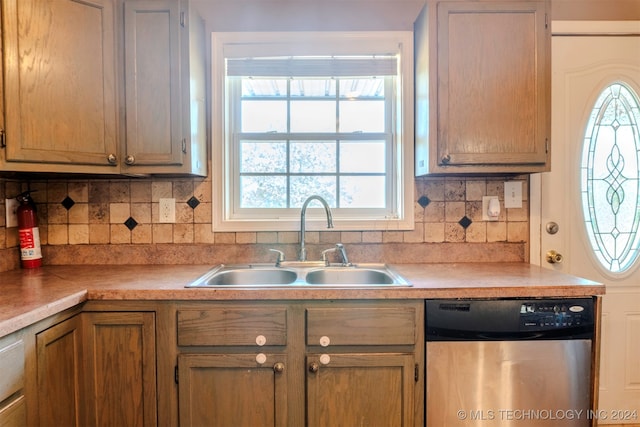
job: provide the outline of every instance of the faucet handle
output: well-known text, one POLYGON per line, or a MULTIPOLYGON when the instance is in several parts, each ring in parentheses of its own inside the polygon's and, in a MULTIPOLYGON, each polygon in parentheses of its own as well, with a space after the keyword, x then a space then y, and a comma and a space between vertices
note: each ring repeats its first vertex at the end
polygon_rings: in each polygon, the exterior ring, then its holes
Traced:
POLYGON ((274 252, 278 254, 276 261, 276 267, 279 267, 281 263, 285 261, 285 257, 284 252, 281 251, 276 249, 269 249, 269 251, 274 252))
POLYGON ((342 243, 336 243, 335 248, 340 254, 342 258, 343 262, 343 266, 348 267, 354 266, 353 265, 349 260, 347 254, 346 249, 342 243))
POLYGON ((330 265, 330 263, 327 256, 330 252, 334 252, 338 249, 335 247, 333 247, 322 251, 321 254, 321 261, 325 263, 326 267, 330 265))

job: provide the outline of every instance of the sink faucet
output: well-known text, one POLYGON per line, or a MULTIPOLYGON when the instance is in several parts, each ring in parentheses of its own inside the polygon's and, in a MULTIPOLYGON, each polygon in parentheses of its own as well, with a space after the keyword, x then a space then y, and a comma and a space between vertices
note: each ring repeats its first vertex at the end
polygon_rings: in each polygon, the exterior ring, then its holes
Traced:
POLYGON ((336 245, 336 249, 340 254, 342 258, 343 261, 342 265, 346 267, 350 267, 354 265, 349 261, 344 245, 341 243, 337 243, 336 245))
POLYGON ((306 222, 306 210, 309 204, 312 200, 316 200, 320 202, 324 207, 327 219, 327 228, 333 228, 333 223, 331 211, 329 206, 325 199, 317 195, 312 195, 306 199, 302 206, 301 213, 300 238, 300 248, 299 261, 306 261, 305 235, 306 231, 305 220, 306 222))

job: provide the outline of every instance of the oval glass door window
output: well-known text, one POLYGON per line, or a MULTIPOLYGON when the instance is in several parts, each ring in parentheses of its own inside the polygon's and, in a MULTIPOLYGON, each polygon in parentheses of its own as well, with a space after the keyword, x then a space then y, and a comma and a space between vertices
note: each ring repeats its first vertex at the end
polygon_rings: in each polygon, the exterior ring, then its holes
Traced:
POLYGON ((584 137, 581 167, 581 180, 582 206, 587 233, 595 256, 603 267, 611 273, 623 273, 634 265, 639 255, 640 197, 640 104, 638 96, 626 84, 614 83, 605 88, 598 98, 591 112, 584 137))

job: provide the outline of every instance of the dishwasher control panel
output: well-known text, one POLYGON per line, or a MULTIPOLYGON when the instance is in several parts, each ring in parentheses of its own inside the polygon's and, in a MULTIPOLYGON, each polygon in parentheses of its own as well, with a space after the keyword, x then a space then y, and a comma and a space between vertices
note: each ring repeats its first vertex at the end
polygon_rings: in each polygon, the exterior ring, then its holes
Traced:
POLYGON ((569 300, 558 300, 522 301, 520 308, 520 330, 526 331, 550 330, 548 329, 579 327, 585 325, 591 325, 593 321, 592 317, 593 309, 591 300, 581 299, 575 301, 569 300))
POLYGON ((425 300, 425 332, 427 341, 498 340, 507 340, 580 339, 592 337, 594 329, 594 302, 592 298, 507 298, 503 299, 445 299, 425 300))

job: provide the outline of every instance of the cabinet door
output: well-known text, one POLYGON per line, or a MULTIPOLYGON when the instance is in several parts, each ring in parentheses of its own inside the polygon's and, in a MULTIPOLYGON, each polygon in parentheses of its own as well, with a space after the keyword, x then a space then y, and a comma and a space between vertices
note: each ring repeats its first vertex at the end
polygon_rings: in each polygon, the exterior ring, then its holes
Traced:
POLYGON ((384 353, 361 353, 357 354, 311 354, 307 356, 307 427, 332 426, 353 426, 360 425, 367 426, 406 427, 415 425, 414 410, 414 362, 415 358, 413 354, 384 353))
MULTIPOLYGON (((146 166, 159 166, 182 165, 187 143, 183 139, 181 127, 180 58, 180 40, 181 20, 179 2, 175 0, 137 0, 124 2, 124 15, 126 126, 124 156, 125 167, 129 166, 138 170, 146 166)), ((147 171, 154 172, 153 168, 147 171)))
POLYGON ((83 312, 83 336, 86 341, 84 348, 86 354, 84 358, 85 366, 86 405, 84 425, 101 426, 127 426, 131 427, 156 426, 157 420, 155 314, 151 312, 83 312))
POLYGON ((2 4, 4 90, 6 143, 4 168, 8 170, 109 173, 118 171, 109 162, 110 155, 115 155, 117 146, 116 129, 117 101, 115 79, 116 73, 114 19, 114 0, 93 0, 81 1, 4 0, 2 4))
MULTIPOLYGON (((429 100, 436 105, 436 129, 431 128, 429 164, 431 172, 538 172, 548 170, 550 163, 549 143, 550 133, 550 34, 544 1, 522 1, 502 2, 480 1, 446 1, 437 3, 436 34, 437 43, 430 45, 437 55, 431 57, 437 77, 436 95, 429 100)), ((418 117, 419 122, 427 117, 418 117)))
POLYGON ((178 361, 180 426, 184 427, 188 426, 235 427, 270 427, 287 425, 287 363, 285 355, 264 353, 265 359, 264 363, 258 363, 256 354, 186 354, 180 355, 178 361))
POLYGON ((80 426, 80 384, 82 371, 81 354, 81 339, 80 316, 75 316, 36 335, 37 363, 38 417, 40 426, 80 426))

